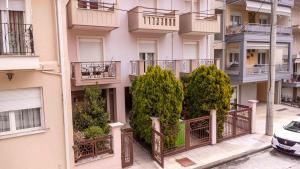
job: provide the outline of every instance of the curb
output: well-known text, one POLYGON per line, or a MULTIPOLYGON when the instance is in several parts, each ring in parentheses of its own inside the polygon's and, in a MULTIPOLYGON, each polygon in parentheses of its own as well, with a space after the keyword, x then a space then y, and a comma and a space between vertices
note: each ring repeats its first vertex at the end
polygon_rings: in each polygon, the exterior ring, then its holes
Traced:
POLYGON ((207 169, 215 167, 219 165, 221 165, 230 161, 238 159, 249 155, 257 153, 263 151, 272 147, 271 145, 267 145, 265 146, 264 146, 260 148, 251 150, 235 155, 219 160, 215 161, 216 162, 211 162, 211 163, 200 166, 199 166, 193 169, 207 169))

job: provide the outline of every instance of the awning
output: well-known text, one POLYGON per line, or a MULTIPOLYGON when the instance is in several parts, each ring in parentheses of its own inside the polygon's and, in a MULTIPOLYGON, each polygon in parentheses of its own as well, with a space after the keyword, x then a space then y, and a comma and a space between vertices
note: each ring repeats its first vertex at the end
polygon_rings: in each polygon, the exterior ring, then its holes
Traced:
MULTIPOLYGON (((259 2, 247 0, 246 3, 246 10, 251 11, 265 13, 271 13, 271 4, 266 3, 262 2, 259 2)), ((280 15, 290 16, 291 14, 291 8, 282 6, 278 6, 277 9, 277 14, 280 15)))
MULTIPOLYGON (((251 43, 247 43, 247 49, 267 49, 267 51, 270 47, 269 43, 255 43, 249 42, 251 43)), ((288 44, 278 44, 277 43, 276 48, 288 48, 288 44)))

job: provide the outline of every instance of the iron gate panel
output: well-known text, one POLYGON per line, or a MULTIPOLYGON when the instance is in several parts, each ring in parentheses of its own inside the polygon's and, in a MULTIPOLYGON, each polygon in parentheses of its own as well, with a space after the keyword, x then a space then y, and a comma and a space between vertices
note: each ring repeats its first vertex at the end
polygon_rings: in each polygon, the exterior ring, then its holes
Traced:
POLYGON ((121 152, 122 166, 124 168, 133 165, 133 130, 130 128, 125 128, 127 129, 122 129, 121 140, 122 148, 121 152))
POLYGON ((209 145, 211 140, 211 135, 210 120, 210 116, 205 116, 201 117, 189 120, 186 120, 186 143, 187 141, 186 145, 188 149, 193 149, 191 148, 202 146, 209 145))
POLYGON ((163 134, 159 132, 154 129, 152 129, 152 156, 155 161, 163 168, 164 166, 164 147, 163 134))

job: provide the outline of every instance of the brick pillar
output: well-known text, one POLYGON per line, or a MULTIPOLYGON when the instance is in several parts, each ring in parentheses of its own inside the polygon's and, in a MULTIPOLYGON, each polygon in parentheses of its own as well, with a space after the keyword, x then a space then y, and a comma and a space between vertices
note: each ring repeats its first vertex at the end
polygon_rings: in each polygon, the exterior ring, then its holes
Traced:
POLYGON ((259 100, 248 100, 248 103, 251 108, 252 108, 251 121, 251 134, 256 133, 256 108, 258 101, 259 100))
POLYGON ((211 110, 210 113, 210 117, 211 123, 210 121, 211 127, 211 144, 213 145, 217 143, 217 117, 216 117, 217 115, 216 110, 211 110))

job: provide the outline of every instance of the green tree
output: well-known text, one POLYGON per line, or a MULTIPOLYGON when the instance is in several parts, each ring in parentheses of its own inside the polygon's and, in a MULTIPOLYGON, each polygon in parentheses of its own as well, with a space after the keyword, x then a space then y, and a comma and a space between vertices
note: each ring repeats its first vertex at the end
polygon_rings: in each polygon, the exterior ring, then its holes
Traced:
POLYGON ((230 78, 223 71, 218 69, 214 64, 210 66, 202 66, 193 71, 187 80, 188 82, 186 94, 186 98, 187 112, 185 115, 186 118, 194 118, 209 114, 210 109, 216 109, 217 113, 218 137, 221 137, 224 129, 224 122, 228 112, 230 108, 230 101, 233 91, 230 84, 230 78))
POLYGON ((184 95, 182 83, 176 79, 175 75, 169 70, 162 69, 158 66, 152 67, 151 65, 148 69, 145 75, 138 77, 133 83, 132 87, 133 109, 133 113, 131 119, 131 125, 135 130, 136 135, 150 145, 151 141, 151 116, 159 117, 160 122, 162 131, 165 136, 165 145, 169 147, 175 145, 177 133, 178 133, 178 125, 182 108, 182 103, 184 95))
POLYGON ((98 86, 94 86, 92 87, 88 87, 85 89, 84 100, 80 102, 77 102, 75 106, 75 112, 74 127, 76 131, 84 132, 84 135, 92 138, 97 136, 98 135, 108 134, 109 130, 108 121, 108 114, 105 109, 105 101, 103 97, 101 95, 101 90, 98 86))

